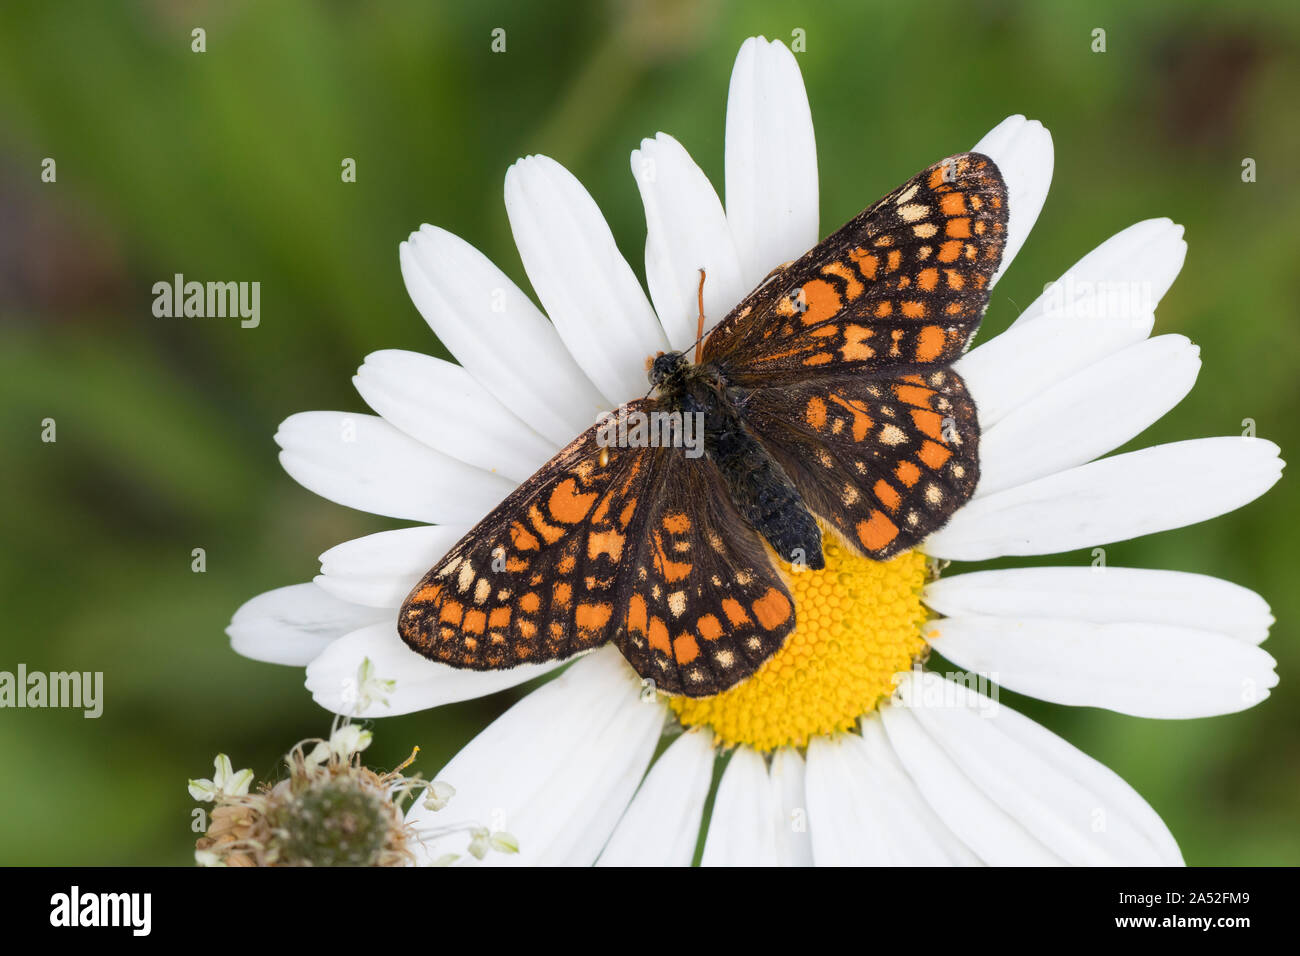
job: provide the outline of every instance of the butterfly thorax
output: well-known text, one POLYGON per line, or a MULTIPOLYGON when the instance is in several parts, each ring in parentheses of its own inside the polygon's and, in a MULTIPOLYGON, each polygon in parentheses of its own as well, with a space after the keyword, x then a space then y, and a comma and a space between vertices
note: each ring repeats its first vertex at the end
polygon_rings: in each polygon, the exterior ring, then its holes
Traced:
POLYGON ((703 425, 704 455, 720 472, 733 505, 742 517, 767 541, 783 561, 816 569, 824 567, 820 528, 783 467, 745 425, 744 407, 747 391, 728 382, 722 370, 714 363, 691 364, 683 353, 671 352, 655 357, 648 376, 657 389, 657 397, 667 411, 699 415, 703 425))

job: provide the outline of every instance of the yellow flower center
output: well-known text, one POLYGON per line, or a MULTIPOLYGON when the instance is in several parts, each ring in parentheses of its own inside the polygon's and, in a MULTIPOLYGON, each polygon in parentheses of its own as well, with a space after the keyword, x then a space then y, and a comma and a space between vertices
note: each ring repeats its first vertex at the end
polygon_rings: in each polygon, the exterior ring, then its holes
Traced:
POLYGON ((723 745, 747 745, 763 752, 786 745, 805 746, 811 736, 848 730, 894 691, 893 675, 908 669, 925 648, 920 628, 928 615, 919 596, 926 579, 925 557, 917 551, 904 553, 884 563, 868 560, 846 550, 828 533, 824 540, 825 569, 818 571, 805 569, 787 574, 798 623, 783 647, 748 679, 721 694, 705 698, 672 698, 667 702, 685 726, 708 725, 723 745))

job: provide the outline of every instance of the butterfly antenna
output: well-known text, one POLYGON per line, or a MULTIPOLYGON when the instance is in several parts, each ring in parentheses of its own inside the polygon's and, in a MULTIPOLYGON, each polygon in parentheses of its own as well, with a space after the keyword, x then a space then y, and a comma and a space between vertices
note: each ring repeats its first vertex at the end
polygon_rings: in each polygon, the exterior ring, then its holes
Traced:
POLYGON ((695 344, 694 361, 698 366, 702 357, 702 343, 704 336, 704 325, 705 319, 703 299, 703 291, 706 273, 704 268, 699 268, 700 278, 698 290, 698 316, 697 339, 695 344))
MULTIPOLYGON (((705 268, 699 268, 700 278, 697 296, 698 306, 698 315, 697 338, 694 344, 694 363, 699 364, 702 358, 703 342, 706 336, 704 327, 705 319, 703 300, 703 291, 706 274, 705 268)), ((648 398, 656 386, 652 385, 643 398, 648 398)))

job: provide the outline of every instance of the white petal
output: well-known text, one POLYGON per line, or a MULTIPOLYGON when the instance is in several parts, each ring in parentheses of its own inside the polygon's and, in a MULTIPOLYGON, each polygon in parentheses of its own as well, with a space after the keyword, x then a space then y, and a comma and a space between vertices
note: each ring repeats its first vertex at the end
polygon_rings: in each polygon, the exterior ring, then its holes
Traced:
POLYGON ((1154 310, 1180 270, 1186 250, 1181 227, 1164 218, 1136 223, 1093 250, 1048 288, 1007 331, 963 356, 956 365, 977 403, 981 427, 987 430, 1011 410, 1030 401, 1042 391, 1109 355, 1146 338, 1154 325, 1154 310))
POLYGON ((1050 133, 1036 120, 1030 121, 1020 114, 1007 118, 983 137, 971 151, 986 154, 994 160, 1002 174, 1008 190, 1008 214, 1007 239, 1000 265, 990 283, 990 289, 1006 270, 1020 249, 1037 219, 1049 191, 1054 163, 1054 151, 1050 133))
POLYGON ((1124 444, 1168 412, 1190 391, 1200 367, 1199 350, 1181 335, 1163 335, 1131 345, 1041 392, 1032 402, 1019 406, 979 436, 980 477, 976 495, 985 495, 1087 462, 1124 444))
MULTIPOLYGON (((446 809, 433 814, 418 800, 406 819, 417 826, 434 827, 459 821, 476 821, 494 830, 505 829, 517 837, 521 852, 508 858, 494 853, 483 862, 500 865, 589 865, 596 859, 629 803, 648 766, 661 732, 667 709, 656 700, 642 701, 640 681, 615 648, 607 646, 576 662, 560 676, 527 696, 485 729, 434 776, 456 787, 456 795, 446 809)), ((464 852, 464 834, 428 841, 419 854, 426 863, 446 852, 464 852)))
POLYGON ((1058 704, 1101 707, 1134 716, 1152 718, 1193 718, 1237 712, 1259 703, 1277 683, 1274 658, 1258 647, 1209 630, 1169 625, 1120 623, 1101 624, 1063 619, 962 616, 934 621, 925 628, 926 640, 957 666, 986 676, 1004 688, 1058 704))
POLYGON ((883 789, 885 796, 899 804, 894 811, 900 818, 910 814, 912 818, 907 825, 918 829, 916 845, 933 846, 936 855, 941 855, 947 864, 965 866, 981 865, 981 861, 942 821, 924 801, 914 782, 910 778, 890 743, 879 712, 863 716, 859 723, 863 748, 870 764, 874 769, 873 778, 889 781, 883 789))
POLYGON ((852 733, 813 738, 808 747, 808 796, 814 860, 818 866, 927 866, 976 865, 979 861, 935 815, 903 768, 884 735, 878 716, 862 720, 862 736, 852 733))
POLYGON ((949 524, 928 539, 923 548, 928 554, 955 560, 978 560, 1007 555, 1047 554, 1124 540, 1197 523, 1234 510, 1258 497, 1279 479, 1282 467, 1276 444, 1259 438, 1217 437, 1165 444, 1100 460, 973 500, 957 512, 949 524))
POLYGON ((806 794, 804 761, 795 750, 785 747, 773 754, 770 770, 761 755, 746 747, 739 747, 734 753, 725 770, 716 795, 701 861, 703 866, 807 866, 813 864, 806 794))
POLYGON ((755 287, 774 268, 805 253, 818 242, 818 178, 813 124, 804 84, 794 55, 780 42, 752 36, 743 43, 733 67, 727 103, 725 154, 726 212, 742 268, 742 284, 747 289, 755 287))
POLYGON ((559 666, 564 662, 523 665, 500 671, 476 671, 456 668, 426 659, 406 646, 397 633, 396 612, 390 609, 382 622, 355 630, 331 644, 307 668, 306 685, 318 704, 331 712, 367 718, 404 714, 489 695, 539 676, 559 666), (371 663, 375 680, 395 682, 392 692, 386 694, 387 704, 377 700, 358 712, 358 671, 367 658, 371 663))
POLYGON ((784 746, 772 755, 769 776, 776 791, 780 812, 776 833, 777 860, 781 866, 813 866, 812 844, 809 829, 809 813, 807 806, 805 761, 796 749, 784 746))
POLYGON ((631 164, 643 201, 647 222, 646 273, 649 292, 672 349, 685 351, 698 337, 698 294, 701 268, 705 269, 704 300, 705 328, 711 328, 739 302, 748 290, 742 279, 739 261, 723 207, 707 177, 676 139, 662 132, 654 139, 644 139, 639 150, 632 151, 631 164))
POLYGON ((1184 572, 1099 566, 1024 568, 977 572, 945 577, 926 586, 923 598, 928 606, 946 616, 1053 617, 1100 624, 1119 623, 1145 623, 1194 628, 1217 632, 1250 644, 1261 644, 1274 620, 1267 603, 1254 591, 1215 577, 1184 572))
POLYGON ((464 524, 414 527, 381 532, 340 544, 320 555, 321 573, 313 580, 321 589, 340 599, 377 608, 398 608, 416 584, 470 528, 464 524))
POLYGON ((516 244, 532 285, 570 353, 612 406, 640 396, 647 390, 645 359, 667 345, 658 321, 630 266, 619 252, 610 230, 593 199, 569 171, 547 156, 530 156, 516 162, 506 173, 505 202, 516 244))
POLYGON ((994 864, 1062 861, 1075 864, 1124 865, 1182 864, 1175 842, 1160 819, 1135 791, 1108 769, 1036 723, 987 697, 934 675, 911 672, 900 680, 896 704, 881 712, 892 745, 929 802, 954 832, 985 861, 994 864))
POLYGON ((559 448, 592 423, 607 403, 571 357, 554 328, 525 294, 478 250, 449 232, 426 224, 398 248, 401 270, 410 297, 441 342, 476 379, 507 408, 559 448))
POLYGON ((346 602, 330 595, 311 582, 279 588, 256 596, 239 607, 226 630, 234 652, 253 660, 304 667, 334 641, 353 630, 387 616, 387 612, 346 602))
POLYGON ((1149 313, 1136 319, 1079 319, 1071 317, 1047 317, 1035 322, 1014 327, 966 353, 954 363, 976 403, 981 429, 989 429, 1014 409, 1029 403, 1046 390, 1106 357, 1147 338, 1154 324, 1154 315, 1149 313))
POLYGON ((1188 246, 1183 239, 1183 227, 1166 218, 1157 218, 1139 222, 1116 234, 1088 253, 1046 289, 1016 320, 1013 326, 1035 321, 1046 316, 1069 317, 1080 320, 1105 319, 1116 321, 1141 318, 1153 312, 1181 270, 1188 246))
POLYGON ((282 423, 274 438, 283 450, 279 460, 289 475, 309 490, 339 504, 380 515, 435 523, 476 521, 514 489, 514 483, 428 448, 374 415, 319 411, 294 414, 282 423))
POLYGON ((694 730, 684 734, 670 746, 653 765, 597 861, 597 866, 688 866, 692 861, 700 831, 703 807, 711 785, 715 754, 708 731, 694 730))
POLYGON ((391 424, 423 444, 454 458, 516 482, 522 482, 553 456, 559 447, 537 433, 506 408, 463 367, 436 358, 409 351, 387 350, 370 354, 352 381, 365 401, 391 424))
POLYGON ((701 861, 701 866, 776 866, 781 863, 777 841, 777 828, 784 824, 780 795, 770 781, 763 757, 748 747, 740 747, 735 750, 724 772, 716 795, 701 861))
POLYGON ((990 865, 1042 866, 1062 864, 1062 859, 1050 850, 970 779, 906 706, 892 705, 881 709, 882 722, 891 745, 909 775, 941 821, 984 862, 990 865))

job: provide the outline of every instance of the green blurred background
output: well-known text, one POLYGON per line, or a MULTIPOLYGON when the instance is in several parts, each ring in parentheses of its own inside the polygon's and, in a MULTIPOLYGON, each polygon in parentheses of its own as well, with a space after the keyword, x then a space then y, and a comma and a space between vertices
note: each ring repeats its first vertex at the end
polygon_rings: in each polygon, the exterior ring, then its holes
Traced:
MULTIPOLYGON (((403 292, 396 244, 425 220, 467 237, 527 288, 501 204, 502 173, 517 156, 544 151, 572 170, 598 199, 628 260, 642 273, 644 221, 627 153, 661 128, 681 139, 721 190, 725 96, 733 58, 744 37, 807 35, 801 63, 817 129, 824 233, 935 158, 968 147, 1005 115, 1021 111, 1050 127, 1057 147, 1054 186, 1034 233, 995 294, 981 339, 1001 329, 1071 262, 1109 235, 1142 218, 1165 215, 1187 225, 1188 264, 1158 312, 1157 332, 1181 332, 1201 345, 1204 366, 1193 394, 1135 444, 1239 432, 1246 417, 1293 456, 1300 443, 1296 406, 1300 121, 1300 8, 1294 3, 1039 4, 991 0, 925 3, 637 2, 508 3, 350 2, 4 2, 0 15, 0 428, 5 493, 0 498, 0 669, 105 671, 105 713, 98 721, 72 711, 0 710, 0 863, 191 863, 189 776, 208 776, 217 750, 267 777, 288 745, 329 725, 302 686, 302 670, 250 662, 230 652, 223 630, 237 605, 262 590, 310 579, 328 546, 398 524, 333 505, 303 490, 279 470, 271 434, 286 415, 311 408, 363 410, 349 378, 367 352, 388 347, 443 353, 403 292), (262 323, 152 317, 152 283, 173 275, 261 281, 262 323), (57 184, 40 182, 41 158, 57 159, 57 184), (340 183, 341 158, 357 159, 357 183, 340 183), (57 444, 39 441, 43 418, 57 419, 57 444), (1258 183, 1242 184, 1242 158, 1258 161, 1258 183), (207 53, 190 52, 193 27, 207 30, 207 53), (192 548, 207 549, 207 573, 191 572, 192 548), (506 29, 507 52, 489 51, 493 28, 506 29), (1090 51, 1095 27, 1107 30, 1107 52, 1090 51)), ((1278 619, 1268 644, 1283 681, 1265 704, 1236 716, 1181 722, 1144 721, 1095 710, 1013 702, 1119 772, 1165 816, 1191 864, 1298 863, 1300 590, 1295 586, 1297 499, 1287 478, 1260 501, 1213 523, 1109 547, 1109 564, 1213 573, 1263 593, 1278 619)), ((371 764, 392 767, 417 743, 428 775, 518 693, 379 722, 371 764)), ((1085 552, 1042 563, 1088 563, 1085 552)))

